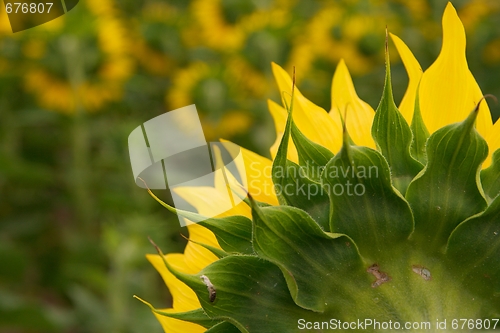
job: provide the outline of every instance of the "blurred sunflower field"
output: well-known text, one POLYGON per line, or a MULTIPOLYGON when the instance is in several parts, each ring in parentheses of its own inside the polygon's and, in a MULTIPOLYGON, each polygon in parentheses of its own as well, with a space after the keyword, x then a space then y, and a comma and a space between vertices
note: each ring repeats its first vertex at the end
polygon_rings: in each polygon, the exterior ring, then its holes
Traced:
MULTIPOLYGON (((144 255, 154 252, 146 237, 153 235, 164 252, 181 252, 186 243, 176 217, 168 213, 134 183, 128 157, 127 136, 134 128, 153 117, 190 104, 197 104, 207 142, 225 138, 267 157, 276 138, 272 136, 274 124, 267 110, 267 99, 281 100, 273 78, 271 63, 275 62, 290 72, 295 66, 297 83, 305 96, 327 110, 331 109, 329 88, 336 65, 343 59, 350 71, 360 97, 376 109, 384 83, 384 44, 386 28, 404 39, 426 69, 436 57, 441 47, 440 18, 447 0, 190 0, 81 0, 75 8, 63 16, 40 26, 12 34, 4 5, 0 5, 0 332, 76 332, 106 333, 161 332, 161 327, 147 307, 131 297, 137 293, 153 303, 169 307, 172 301, 159 275, 150 267, 144 255)), ((500 97, 500 3, 496 0, 453 0, 467 33, 469 67, 484 92, 500 97)), ((408 78, 396 52, 391 52, 393 86, 397 105, 406 89, 408 78)), ((500 114, 500 106, 491 105, 494 121, 500 114)), ((171 199, 166 191, 158 191, 168 203, 171 199)))

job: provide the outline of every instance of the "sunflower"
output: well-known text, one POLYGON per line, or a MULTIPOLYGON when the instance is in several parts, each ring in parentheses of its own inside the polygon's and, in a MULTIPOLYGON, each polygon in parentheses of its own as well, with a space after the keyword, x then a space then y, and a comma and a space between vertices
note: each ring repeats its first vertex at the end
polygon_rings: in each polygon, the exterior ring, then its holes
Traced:
MULTIPOLYGON (((382 102, 376 112, 358 97, 345 63, 341 60, 332 79, 332 109, 328 112, 302 96, 284 69, 273 63, 274 76, 283 95, 283 107, 270 100, 269 107, 274 120, 279 144, 270 148, 274 161, 242 148, 247 178, 249 199, 207 223, 189 225, 190 240, 183 254, 147 255, 164 279, 174 298, 173 309, 153 310, 166 332, 219 332, 287 332, 293 329, 325 329, 322 319, 334 315, 351 320, 363 315, 410 320, 434 319, 440 314, 486 318, 484 312, 494 318, 500 315, 498 303, 498 222, 500 188, 486 180, 498 178, 498 164, 492 164, 492 155, 498 162, 500 143, 500 121, 494 124, 480 88, 469 70, 465 56, 465 30, 454 8, 449 2, 442 17, 443 42, 441 51, 435 62, 424 72, 406 44, 395 35, 390 35, 409 75, 409 83, 398 112, 392 104, 388 55, 386 85, 382 102), (336 188, 338 177, 329 175, 339 166, 366 161, 380 166, 383 175, 356 184, 367 186, 374 196, 357 198, 349 195, 322 196, 318 193, 313 197, 296 201, 282 192, 274 192, 272 184, 293 184, 274 173, 274 168, 285 165, 291 170, 300 164, 302 172, 311 172, 303 161, 306 155, 319 165, 324 162, 321 176, 308 173, 308 184, 312 185, 320 178, 336 188), (415 168, 409 182, 399 182, 400 161, 405 157, 411 161, 404 167, 415 168), (455 186, 450 180, 457 172, 464 177, 464 190, 451 192, 438 186, 455 186), (452 236, 444 244, 451 254, 444 258, 441 248, 449 231, 452 236), (386 106, 393 110, 391 123, 383 124, 383 117, 389 117, 386 106), (444 306, 442 295, 456 302, 450 307, 444 306), (428 143, 424 154, 420 148, 422 136, 428 143), (485 190, 477 186, 483 159, 481 178, 485 190), (250 223, 246 239, 242 221, 250 223), (238 237, 225 235, 221 230, 237 232, 238 237), (431 199, 426 197, 431 186, 436 191, 431 199), (446 206, 432 206, 430 202, 445 202, 446 206), (365 228, 357 226, 360 221, 367 220, 365 228), (443 224, 435 223, 431 217, 439 218, 443 224), (419 262, 408 266, 406 259, 419 262), (372 277, 371 289, 365 282, 372 277), (398 255, 406 265, 399 265, 398 255), (448 179, 438 178, 444 173, 448 179)), ((177 211, 182 216, 212 216, 219 199, 217 188, 226 185, 221 179, 215 179, 215 188, 181 188, 177 193, 198 210, 199 215, 177 211)), ((473 329, 492 321, 472 321, 473 329)), ((450 319, 455 330, 457 322, 450 319)), ((163 203, 171 211, 177 210, 163 203)))

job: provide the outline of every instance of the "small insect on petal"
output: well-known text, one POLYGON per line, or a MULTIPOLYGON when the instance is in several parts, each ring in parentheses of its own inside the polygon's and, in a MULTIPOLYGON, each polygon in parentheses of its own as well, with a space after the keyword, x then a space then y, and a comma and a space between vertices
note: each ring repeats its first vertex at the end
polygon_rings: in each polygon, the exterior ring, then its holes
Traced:
POLYGON ((432 279, 430 271, 426 268, 422 266, 418 265, 413 265, 412 268, 413 272, 414 272, 422 277, 423 279, 428 281, 432 279))
POLYGON ((207 287, 207 289, 209 293, 209 299, 212 304, 215 301, 216 297, 216 291, 213 285, 209 279, 206 275, 201 275, 200 277, 203 282, 207 287))

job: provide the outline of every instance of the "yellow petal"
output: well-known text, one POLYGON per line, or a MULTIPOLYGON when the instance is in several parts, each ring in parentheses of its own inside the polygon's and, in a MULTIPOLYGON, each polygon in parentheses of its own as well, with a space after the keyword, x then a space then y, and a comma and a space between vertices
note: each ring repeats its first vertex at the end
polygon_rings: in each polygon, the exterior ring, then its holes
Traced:
MULTIPOLYGON (((173 189, 177 194, 197 209, 198 213, 204 216, 213 217, 220 217, 236 215, 251 216, 251 211, 247 204, 243 202, 224 212, 217 215, 218 211, 214 209, 219 201, 226 200, 218 190, 213 187, 181 187, 173 189)), ((201 246, 192 242, 187 243, 184 253, 184 260, 191 273, 196 273, 208 265, 217 260, 217 258, 212 252, 201 246)), ((189 239, 196 242, 220 248, 215 236, 210 230, 198 224, 195 224, 188 220, 187 226, 189 233, 189 239)))
MULTIPOLYGON (((187 226, 189 233, 189 239, 192 241, 201 243, 215 247, 220 248, 215 236, 211 231, 204 227, 198 224, 191 224, 187 226)), ((202 267, 204 267, 211 263, 212 261, 205 263, 202 267)), ((194 243, 191 242, 187 245, 194 243)), ((196 273, 197 271, 192 272, 196 273)))
POLYGON ((331 101, 332 105, 329 113, 331 117, 336 122, 340 122, 340 115, 343 115, 347 109, 347 129, 351 137, 356 144, 375 148, 375 144, 371 135, 371 128, 374 116, 374 111, 372 107, 359 98, 355 90, 353 82, 343 58, 337 66, 332 82, 331 93, 331 101))
MULTIPOLYGON (((430 133, 448 124, 464 120, 477 104, 482 97, 481 91, 470 71, 467 64, 465 51, 466 47, 466 38, 463 26, 452 4, 448 3, 444 13, 442 22, 443 30, 443 43, 441 51, 437 59, 423 74, 419 92, 421 110, 423 119, 430 133)), ((482 102, 475 127, 484 137, 488 137, 492 127, 491 116, 487 104, 482 102)))
POLYGON ((178 187, 172 190, 197 210, 199 214, 208 217, 220 217, 236 215, 241 215, 249 217, 251 216, 251 211, 247 204, 243 202, 221 213, 220 214, 217 208, 217 203, 227 201, 227 197, 222 190, 206 186, 202 186, 198 187, 178 187))
POLYGON ((233 156, 233 160, 230 167, 227 166, 222 156, 222 153, 218 145, 214 145, 213 148, 215 164, 216 170, 222 172, 216 172, 214 177, 215 187, 220 193, 228 193, 229 199, 231 202, 232 207, 228 212, 227 216, 232 215, 242 215, 247 217, 251 217, 251 210, 249 206, 243 202, 244 199, 247 195, 248 184, 246 183, 246 179, 241 172, 245 169, 243 157, 242 155, 238 156, 241 148, 230 142, 222 142, 221 144, 231 153, 237 156, 233 156), (233 167, 235 167, 237 172, 242 176, 237 178, 232 173, 233 167))
MULTIPOLYGON (((276 155, 283 136, 288 114, 284 108, 273 101, 268 100, 268 108, 274 120, 276 133, 276 139, 275 143, 271 146, 270 150, 272 158, 274 159, 276 155)), ((298 163, 298 154, 296 149, 292 140, 289 141, 288 149, 287 158, 293 162, 298 163)))
MULTIPOLYGON (((248 192, 258 201, 264 202, 273 205, 278 205, 278 202, 272 181, 271 175, 272 167, 272 161, 253 152, 244 148, 240 147, 244 162, 247 179, 248 192)), ((221 142, 229 142, 229 141, 221 139, 221 142)))
MULTIPOLYGON (((207 329, 202 326, 188 322, 160 315, 161 314, 154 313, 156 317, 160 323, 165 333, 187 333, 185 332, 194 333, 203 333, 207 329)), ((172 309, 162 309, 159 311, 170 312, 178 312, 172 309)))
POLYGON ((492 161, 492 155, 496 150, 500 149, 500 120, 497 120, 493 126, 492 130, 489 135, 486 139, 488 143, 489 151, 489 155, 483 164, 483 169, 488 167, 491 165, 492 161))
POLYGON ((191 242, 194 241, 204 244, 220 248, 214 234, 210 230, 198 224, 191 224, 187 226, 189 233, 189 238, 191 241, 188 242, 184 251, 184 260, 187 268, 191 274, 195 274, 218 259, 213 253, 202 246, 191 242))
POLYGON ((400 38, 391 33, 390 35, 395 45, 405 67, 409 78, 409 81, 407 89, 399 106, 399 110, 410 125, 413 117, 417 89, 423 73, 421 66, 408 47, 400 38))
MULTIPOLYGON (((167 286, 173 298, 173 309, 178 312, 188 311, 200 308, 200 303, 194 291, 185 284, 176 278, 166 267, 160 255, 147 255, 146 257, 160 274, 167 286)), ((169 254, 164 257, 167 261, 174 269, 184 273, 191 273, 190 268, 186 265, 183 254, 169 254)))
MULTIPOLYGON (((244 170, 240 168, 239 164, 236 165, 241 175, 246 175, 245 183, 245 187, 252 196, 259 201, 265 202, 274 205, 278 204, 271 176, 272 165, 272 161, 244 148, 240 147, 244 170)), ((234 208, 229 215, 241 215, 251 217, 251 211, 247 205, 243 202, 242 202, 234 208)), ((229 172, 228 177, 228 182, 231 184, 237 184, 237 182, 229 172)), ((240 191, 240 195, 234 197, 241 197, 242 194, 246 195, 247 194, 240 191)), ((222 143, 231 143, 228 141, 220 139, 222 143)))
MULTIPOLYGON (((328 116, 327 112, 322 108, 313 103, 303 96, 297 87, 295 87, 294 95, 293 118, 295 123, 302 133, 311 140, 329 149, 333 152, 337 152, 340 149, 342 141, 342 126, 339 119, 335 120, 328 116)), ((292 89, 292 80, 286 71, 277 64, 272 63, 272 68, 275 79, 278 85, 281 96, 289 102, 292 89)))

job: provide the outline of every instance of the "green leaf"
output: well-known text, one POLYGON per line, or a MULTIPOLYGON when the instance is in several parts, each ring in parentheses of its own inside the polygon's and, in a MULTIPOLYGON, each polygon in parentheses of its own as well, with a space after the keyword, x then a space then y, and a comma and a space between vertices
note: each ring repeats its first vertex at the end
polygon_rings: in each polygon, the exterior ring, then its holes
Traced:
POLYGON ((467 218, 482 211, 486 208, 486 201, 478 187, 480 165, 487 156, 488 148, 486 143, 473 127, 477 114, 477 107, 466 120, 460 123, 448 125, 433 133, 428 140, 426 149, 428 158, 428 162, 425 168, 412 182, 409 186, 406 197, 412 208, 415 219, 415 231, 412 237, 426 253, 435 253, 441 251, 446 244, 448 237, 456 226, 467 218))
POLYGON ((321 172, 330 159, 334 157, 334 154, 326 148, 308 139, 298 128, 292 120, 291 131, 291 136, 298 153, 299 165, 304 168, 304 170, 309 178, 316 181, 320 179, 321 172))
POLYGON ((429 133, 426 127, 421 114, 419 99, 419 94, 417 90, 414 112, 411 125, 411 129, 413 134, 413 138, 412 143, 410 149, 411 155, 424 165, 427 163, 426 147, 426 143, 429 136, 429 133))
POLYGON ((254 253, 251 242, 252 224, 251 220, 246 217, 237 215, 220 218, 208 218, 196 213, 180 210, 177 209, 167 204, 157 197, 153 192, 148 189, 149 194, 158 202, 170 211, 174 213, 182 216, 205 227, 214 233, 220 246, 225 252, 229 253, 250 254, 254 253))
POLYGON ((412 143, 412 132, 406 121, 397 108, 394 102, 392 90, 389 56, 386 39, 386 74, 384 90, 380 103, 376 111, 372 127, 372 135, 377 145, 378 149, 387 160, 391 170, 393 185, 404 195, 408 185, 424 166, 410 155, 410 147, 412 143))
POLYGON ((488 168, 481 171, 481 181, 483 189, 485 193, 490 201, 494 199, 500 192, 500 149, 495 151, 492 157, 492 164, 488 168))
MULTIPOLYGON (((253 236, 254 249, 259 256, 276 264, 282 271, 293 299, 300 307, 320 312, 324 311, 328 302, 335 303, 330 297, 333 293, 336 298, 349 299, 354 289, 351 284, 356 280, 356 276, 366 276, 357 248, 351 239, 344 235, 326 233, 303 211, 294 207, 276 207, 258 208, 255 204, 252 208, 254 225, 253 236), (346 282, 345 276, 351 276, 346 282)), ((358 286, 368 285, 365 279, 361 281, 358 286)))
POLYGON ((451 263, 451 267, 455 270, 461 280, 468 288, 480 293, 497 303, 497 311, 499 311, 500 293, 500 196, 497 196, 488 208, 481 214, 468 219, 455 228, 448 240, 447 249, 446 253, 451 263))
MULTIPOLYGON (((315 147, 318 153, 311 152, 314 159, 309 162, 303 158, 308 158, 303 155, 302 163, 311 167, 302 167, 286 159, 290 134, 293 122, 292 112, 293 108, 293 102, 290 107, 285 130, 272 167, 272 178, 277 196, 281 205, 287 205, 296 207, 302 209, 311 215, 316 222, 326 230, 328 230, 328 220, 329 200, 328 196, 322 189, 321 184, 309 178, 308 175, 314 173, 313 169, 316 162, 323 163, 329 155, 324 150, 320 150, 317 146, 309 145, 308 148, 315 147)), ((319 174, 319 166, 315 172, 319 174)), ((302 144, 308 144, 302 141, 302 144)))
POLYGON ((206 333, 240 333, 241 331, 236 327, 232 324, 226 321, 224 321, 214 326, 205 332, 206 333))
POLYGON ((178 278, 192 288, 197 295, 201 304, 208 316, 216 320, 222 320, 230 322, 242 332, 268 333, 285 332, 294 332, 297 328, 297 321, 300 317, 311 321, 315 313, 296 306, 291 297, 282 273, 279 268, 269 262, 253 256, 240 255, 226 257, 215 262, 202 270, 199 275, 190 275, 177 272, 167 265, 168 269, 178 278), (200 278, 201 274, 207 276, 212 284, 217 296, 214 302, 210 302, 207 287, 200 278))
POLYGON ((350 146, 345 137, 342 149, 327 165, 322 175, 324 189, 329 193, 331 205, 330 218, 330 231, 345 234, 350 236, 358 246, 362 256, 377 261, 384 256, 391 255, 391 250, 395 246, 408 238, 413 229, 413 218, 408 204, 400 194, 392 187, 391 182, 389 167, 385 159, 379 152, 366 147, 350 146))

